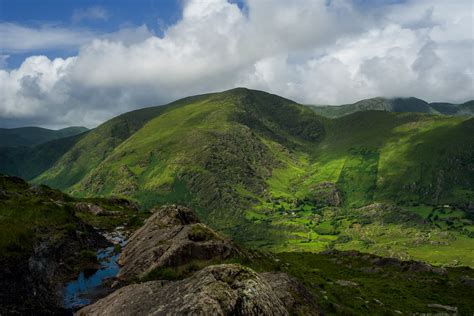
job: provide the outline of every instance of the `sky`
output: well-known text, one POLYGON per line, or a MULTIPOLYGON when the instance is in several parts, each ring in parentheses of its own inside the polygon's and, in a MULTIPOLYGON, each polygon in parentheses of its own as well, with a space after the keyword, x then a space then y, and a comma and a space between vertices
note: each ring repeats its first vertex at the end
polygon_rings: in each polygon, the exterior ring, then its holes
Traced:
POLYGON ((471 0, 233 0, 83 0, 79 1, 57 0, 0 0, 0 127, 39 126, 51 128, 82 125, 91 128, 121 113, 139 108, 164 104, 186 96, 229 89, 241 86, 271 92, 305 104, 345 104, 372 97, 403 97, 414 96, 429 101, 461 103, 474 98, 474 8, 471 0))

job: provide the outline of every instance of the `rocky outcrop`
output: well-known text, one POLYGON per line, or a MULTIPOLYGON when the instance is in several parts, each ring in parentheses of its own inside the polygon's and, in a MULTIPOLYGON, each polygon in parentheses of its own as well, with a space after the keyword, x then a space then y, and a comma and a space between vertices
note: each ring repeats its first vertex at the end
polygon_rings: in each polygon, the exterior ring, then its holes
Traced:
POLYGON ((334 183, 328 182, 324 182, 316 185, 310 188, 311 200, 315 205, 320 206, 332 206, 337 207, 342 204, 342 195, 341 193, 334 183))
POLYGON ((276 295, 282 302, 285 307, 285 309, 294 315, 320 315, 320 308, 315 301, 313 295, 309 293, 307 289, 296 279, 282 272, 266 272, 259 275, 269 284, 276 295))
POLYGON ((59 242, 52 237, 46 237, 34 246, 30 254, 19 258, 9 259, 0 258, 0 311, 0 315, 20 314, 27 315, 62 315, 67 312, 62 307, 62 283, 75 274, 70 266, 80 262, 80 252, 84 249, 93 249, 107 245, 107 241, 101 236, 93 231, 91 227, 78 223, 78 230, 64 236, 59 242))
POLYGON ((96 216, 115 216, 120 215, 120 211, 109 211, 105 210, 100 206, 96 204, 87 202, 79 202, 75 204, 75 207, 76 211, 80 212, 89 213, 96 216))
MULTIPOLYGON (((307 315, 318 315, 320 310, 313 297, 300 282, 284 273, 267 272, 259 274, 249 268, 234 264, 219 264, 206 267, 186 278, 174 282, 159 280, 124 286, 108 296, 80 310, 77 315, 288 315, 292 314, 307 315)), ((237 256, 243 257, 243 253, 231 242, 201 223, 193 211, 183 206, 169 205, 156 209, 143 227, 134 233, 123 250, 119 262, 123 266, 117 278, 124 280, 140 280, 159 268, 176 268, 182 265, 201 260, 208 262, 218 261, 237 256)))
POLYGON ((75 206, 76 210, 80 212, 85 212, 90 213, 94 215, 99 216, 105 215, 106 212, 99 206, 95 204, 91 203, 83 202, 79 202, 75 204, 75 206))
POLYGON ((196 260, 227 259, 239 255, 239 250, 228 240, 201 223, 193 211, 183 206, 169 205, 156 210, 141 228, 133 234, 122 251, 119 262, 122 267, 117 277, 121 280, 130 280, 136 278, 142 278, 155 269, 180 266, 196 260))
POLYGON ((188 278, 180 281, 167 283, 160 281, 153 281, 140 284, 133 284, 122 288, 95 303, 80 310, 77 315, 286 315, 295 314, 318 315, 319 308, 302 286, 293 279, 281 273, 259 275, 251 269, 233 264, 221 264, 207 267, 188 278))

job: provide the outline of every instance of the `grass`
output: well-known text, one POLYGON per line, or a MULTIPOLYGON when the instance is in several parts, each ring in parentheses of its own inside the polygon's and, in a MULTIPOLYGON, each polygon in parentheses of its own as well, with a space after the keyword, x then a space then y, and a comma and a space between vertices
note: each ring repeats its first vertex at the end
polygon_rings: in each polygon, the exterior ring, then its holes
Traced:
POLYGON ((471 315, 474 311, 474 305, 472 301, 472 289, 462 283, 460 279, 464 276, 473 277, 473 270, 465 268, 449 268, 446 275, 440 275, 430 272, 409 272, 409 263, 401 266, 377 265, 377 258, 371 255, 359 254, 353 252, 345 253, 320 254, 300 252, 278 254, 281 264, 281 270, 300 278, 305 284, 318 297, 318 301, 328 315, 396 315, 398 310, 404 314, 423 313, 439 313, 444 311, 428 307, 428 304, 439 304, 457 307, 460 315, 471 315), (356 286, 344 286, 340 284, 340 280, 354 282, 356 286))
MULTIPOLYGON (((429 247, 417 244, 417 234, 431 233, 433 243, 453 243, 438 233, 448 231, 457 241, 472 236, 473 227, 467 206, 474 200, 474 174, 472 166, 474 159, 474 119, 412 113, 395 113, 379 111, 358 112, 335 119, 326 119, 316 115, 308 108, 277 96, 245 89, 234 90, 184 99, 160 108, 150 108, 125 114, 105 123, 85 136, 50 169, 33 181, 47 183, 80 197, 122 196, 138 202, 147 209, 166 203, 179 203, 194 207, 203 221, 215 229, 249 245, 280 251, 291 250, 319 251, 328 248, 356 249, 404 257, 423 258, 448 264, 460 258, 454 251, 432 256, 429 247), (397 205, 417 215, 416 219, 405 212, 398 213, 394 210, 370 217, 364 216, 357 209, 375 202, 397 205), (451 215, 428 212, 427 208, 441 206, 448 204, 457 210, 451 215), (415 232, 407 236, 399 233, 405 229, 415 232), (394 246, 385 241, 391 238, 400 243, 394 246), (386 230, 385 235, 378 235, 380 230, 386 230), (361 233, 356 234, 359 225, 361 233)), ((456 244, 468 254, 471 240, 456 244)), ((472 262, 469 255, 465 255, 460 262, 472 262)), ((409 101, 405 108, 411 108, 416 100, 409 101)))
MULTIPOLYGON (((130 208, 124 204, 129 202, 110 199, 76 199, 43 185, 39 186, 32 186, 21 179, 0 175, 0 260, 16 260, 29 255, 39 243, 44 242, 51 247, 62 242, 76 238, 80 239, 78 235, 90 235, 91 229, 85 223, 103 230, 112 230, 118 226, 124 226, 133 230, 141 226, 147 214, 130 208), (75 206, 77 202, 92 203, 113 214, 109 216, 97 216, 90 213, 77 210, 75 206)), ((81 257, 85 257, 86 254, 90 253, 91 249, 86 248, 81 251, 81 257)))

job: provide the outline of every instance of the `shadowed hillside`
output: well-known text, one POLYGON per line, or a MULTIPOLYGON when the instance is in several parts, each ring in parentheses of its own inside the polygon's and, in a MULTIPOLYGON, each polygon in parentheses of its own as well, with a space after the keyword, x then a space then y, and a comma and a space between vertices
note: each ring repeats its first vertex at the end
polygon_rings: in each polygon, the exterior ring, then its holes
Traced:
POLYGON ((48 142, 53 140, 72 136, 86 132, 88 129, 84 127, 70 127, 58 130, 53 130, 37 127, 23 127, 19 128, 14 128, 10 129, 0 128, 0 147, 14 147, 25 146, 29 147, 48 142))

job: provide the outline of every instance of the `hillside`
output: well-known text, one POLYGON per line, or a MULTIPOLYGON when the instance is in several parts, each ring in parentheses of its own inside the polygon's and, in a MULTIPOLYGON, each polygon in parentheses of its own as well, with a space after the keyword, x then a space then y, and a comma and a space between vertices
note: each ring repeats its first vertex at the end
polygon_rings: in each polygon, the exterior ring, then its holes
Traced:
POLYGON ((63 308, 63 284, 75 277, 82 269, 97 270, 98 263, 95 254, 96 250, 110 245, 101 233, 114 229, 118 225, 132 230, 141 225, 144 215, 129 201, 115 198, 105 199, 77 199, 43 185, 31 185, 20 178, 0 175, 0 313, 8 315, 15 314, 65 315, 70 313, 63 308))
POLYGON ((84 127, 69 127, 58 130, 54 130, 37 127, 22 127, 20 128, 11 128, 13 129, 0 128, 0 147, 17 147, 22 146, 31 147, 54 140, 80 134, 86 132, 88 129, 84 127))
POLYGON ((310 106, 316 113, 331 118, 335 118, 361 111, 374 110, 403 113, 413 112, 414 113, 418 113, 439 114, 451 116, 474 116, 474 101, 469 101, 463 104, 441 103, 429 103, 420 99, 414 98, 397 98, 389 99, 380 97, 370 99, 362 100, 355 103, 335 106, 331 105, 310 106))
POLYGON ((250 315, 271 314, 311 315, 330 314, 344 315, 391 314, 394 309, 406 314, 419 313, 437 313, 448 310, 470 315, 474 310, 471 294, 474 283, 474 270, 466 267, 435 267, 419 261, 403 261, 351 251, 326 251, 322 253, 290 252, 275 254, 247 249, 202 223, 191 209, 178 205, 167 205, 154 209, 152 214, 140 211, 134 204, 122 199, 77 199, 45 186, 30 185, 19 178, 0 175, 0 267, 0 312, 4 314, 87 315, 92 313, 107 314, 150 314, 165 311, 170 314, 197 313, 215 314, 221 312, 250 315))
POLYGON ((73 147, 85 134, 80 134, 72 136, 57 139, 32 147, 27 147, 23 146, 17 147, 0 147, 0 173, 8 175, 14 175, 30 180, 36 177, 53 166, 55 162, 73 147))
POLYGON ((281 251, 288 250, 320 251, 327 248, 356 249, 402 258, 416 258, 438 263, 474 265, 472 234, 473 230, 474 170, 472 166, 474 149, 474 119, 423 114, 365 111, 332 120, 317 115, 307 107, 281 97, 258 91, 239 88, 224 92, 183 99, 163 107, 150 108, 124 114, 103 124, 85 135, 49 169, 36 178, 34 182, 47 184, 79 196, 102 196, 119 195, 133 198, 147 208, 170 202, 179 202, 196 208, 203 222, 250 245, 281 251), (431 251, 435 244, 440 252, 431 251))

